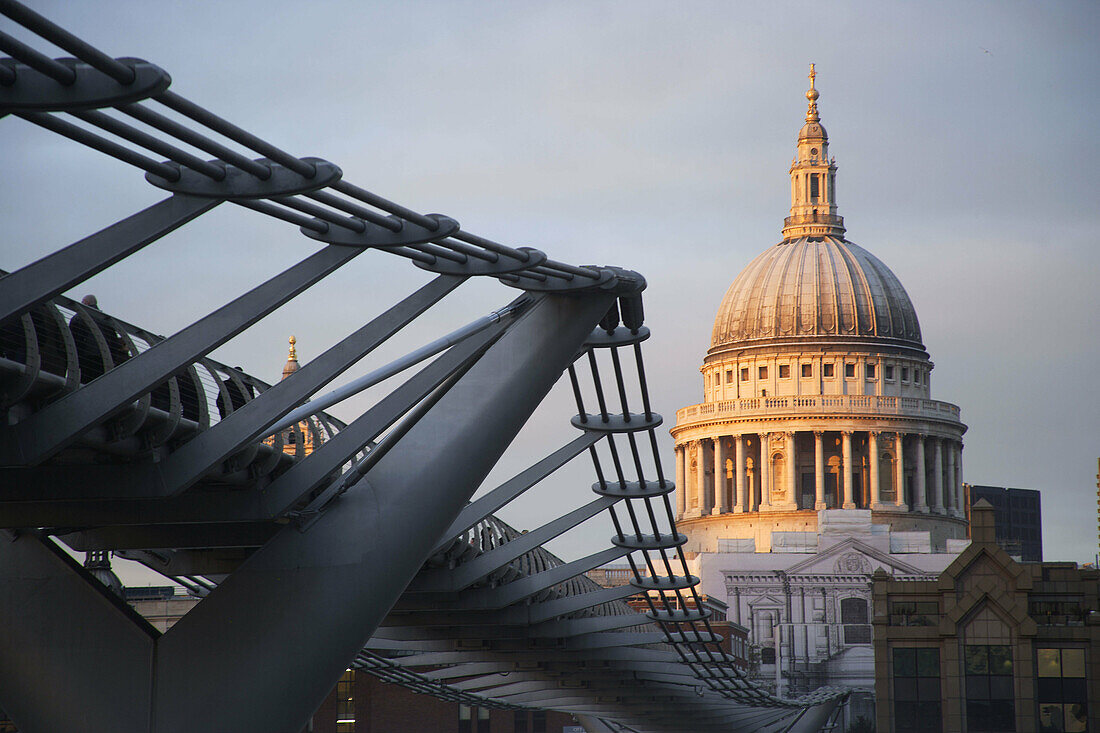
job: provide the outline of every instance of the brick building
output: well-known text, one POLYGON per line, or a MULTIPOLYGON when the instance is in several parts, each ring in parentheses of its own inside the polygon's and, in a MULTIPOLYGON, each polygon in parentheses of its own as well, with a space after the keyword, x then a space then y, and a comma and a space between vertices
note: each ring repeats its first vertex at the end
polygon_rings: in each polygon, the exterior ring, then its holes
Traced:
POLYGON ((1018 563, 996 541, 993 506, 981 500, 971 509, 971 543, 935 581, 895 580, 883 570, 873 575, 873 614, 877 730, 881 733, 956 731, 1100 731, 1100 683, 1100 570, 1078 568, 1075 563, 1018 563))

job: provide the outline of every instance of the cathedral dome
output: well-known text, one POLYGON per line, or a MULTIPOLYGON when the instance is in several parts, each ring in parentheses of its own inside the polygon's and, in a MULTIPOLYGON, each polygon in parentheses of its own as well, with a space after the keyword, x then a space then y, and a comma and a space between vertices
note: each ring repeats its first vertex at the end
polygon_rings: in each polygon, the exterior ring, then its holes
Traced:
POLYGON ((841 336, 882 339, 922 350, 921 334, 916 312, 903 286, 891 270, 871 253, 841 237, 815 236, 787 240, 762 252, 737 277, 726 293, 716 315, 712 336, 711 351, 747 346, 762 340, 841 336))

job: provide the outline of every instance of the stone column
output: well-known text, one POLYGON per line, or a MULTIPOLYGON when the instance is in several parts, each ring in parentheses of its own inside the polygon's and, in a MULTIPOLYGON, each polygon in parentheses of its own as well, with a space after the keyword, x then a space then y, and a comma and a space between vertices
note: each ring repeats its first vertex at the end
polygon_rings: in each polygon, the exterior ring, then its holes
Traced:
POLYGON ((768 511, 771 509, 770 504, 770 490, 771 486, 770 475, 770 460, 769 437, 767 433, 759 433, 759 439, 760 471, 759 469, 761 498, 759 511, 768 511))
POLYGON ((946 463, 946 479, 944 483, 945 503, 946 513, 951 516, 959 516, 956 493, 955 476, 955 459, 954 440, 943 440, 946 463))
POLYGON ((915 466, 915 500, 914 510, 921 513, 928 513, 929 509, 927 504, 926 475, 925 438, 924 434, 917 434, 915 444, 916 449, 915 466))
POLYGON ((798 499, 800 492, 800 487, 796 486, 797 471, 796 460, 797 462, 796 449, 795 432, 789 430, 786 434, 786 451, 787 455, 786 468, 786 481, 788 489, 788 504, 791 509, 796 509, 798 506, 798 499))
POLYGON ((960 441, 955 443, 956 457, 956 485, 955 489, 957 498, 956 506, 958 511, 958 516, 965 517, 967 509, 965 493, 963 485, 963 478, 962 455, 963 445, 960 441))
POLYGON ((815 509, 820 510, 826 508, 824 492, 824 474, 823 437, 823 431, 814 430, 815 450, 815 509))
POLYGON ((878 437, 878 431, 868 431, 868 443, 870 498, 870 508, 876 510, 882 510, 880 489, 878 437))
POLYGON ((934 444, 933 473, 933 490, 935 494, 935 501, 933 511, 938 514, 945 514, 945 509, 943 491, 943 474, 944 472, 943 461, 942 438, 933 438, 934 444))
POLYGON ((856 508, 853 498, 852 473, 852 448, 851 443, 852 431, 842 431, 842 467, 843 509, 852 509, 856 508))
POLYGON ((744 441, 741 435, 734 436, 735 459, 734 480, 736 496, 735 499, 734 513, 742 513, 746 511, 745 482, 745 456, 744 441))
POLYGON ((895 485, 896 487, 895 504, 898 509, 902 511, 906 511, 904 488, 905 483, 904 464, 904 433, 897 431, 896 438, 895 485))
POLYGON ((684 445, 678 445, 675 449, 675 468, 676 504, 677 518, 682 518, 686 510, 686 498, 687 488, 685 480, 685 466, 684 445))
POLYGON ((726 486, 726 446, 723 438, 716 436, 713 440, 714 448, 714 484, 715 502, 714 515, 729 512, 729 493, 726 486))
POLYGON ((696 479, 696 493, 700 514, 704 516, 710 511, 706 504, 706 466, 704 446, 704 442, 700 438, 695 444, 697 472, 696 479))

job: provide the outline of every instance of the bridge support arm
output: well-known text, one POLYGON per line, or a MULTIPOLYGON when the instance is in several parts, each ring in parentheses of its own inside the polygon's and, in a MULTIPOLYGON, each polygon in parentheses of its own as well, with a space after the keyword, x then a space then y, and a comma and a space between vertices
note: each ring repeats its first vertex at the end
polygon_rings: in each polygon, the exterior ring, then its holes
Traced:
POLYGON ((305 532, 289 524, 177 624, 159 641, 157 663, 155 729, 160 733, 221 729, 246 732, 299 731, 421 566, 424 559, 575 354, 615 297, 601 293, 579 297, 544 295, 380 462, 305 532))
POLYGON ((151 703, 151 677, 157 632, 58 547, 34 532, 0 533, 0 655, 0 704, 22 731, 82 731, 86 733, 115 733, 147 730, 151 703))

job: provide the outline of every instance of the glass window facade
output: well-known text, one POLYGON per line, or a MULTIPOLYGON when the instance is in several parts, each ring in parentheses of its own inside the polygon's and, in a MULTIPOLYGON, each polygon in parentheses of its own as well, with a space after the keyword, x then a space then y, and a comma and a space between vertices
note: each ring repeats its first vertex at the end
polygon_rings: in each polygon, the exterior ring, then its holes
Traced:
POLYGON ((1015 720, 1015 704, 1012 648, 1007 645, 964 645, 965 696, 965 712, 968 731, 972 733, 999 733, 1016 731, 1015 720))
POLYGON ((1036 650, 1038 719, 1041 732, 1056 731, 1071 731, 1080 733, 1088 730, 1085 649, 1053 648, 1040 648, 1036 650))
POLYGON ((897 733, 943 733, 939 648, 894 648, 893 653, 894 715, 897 733))

